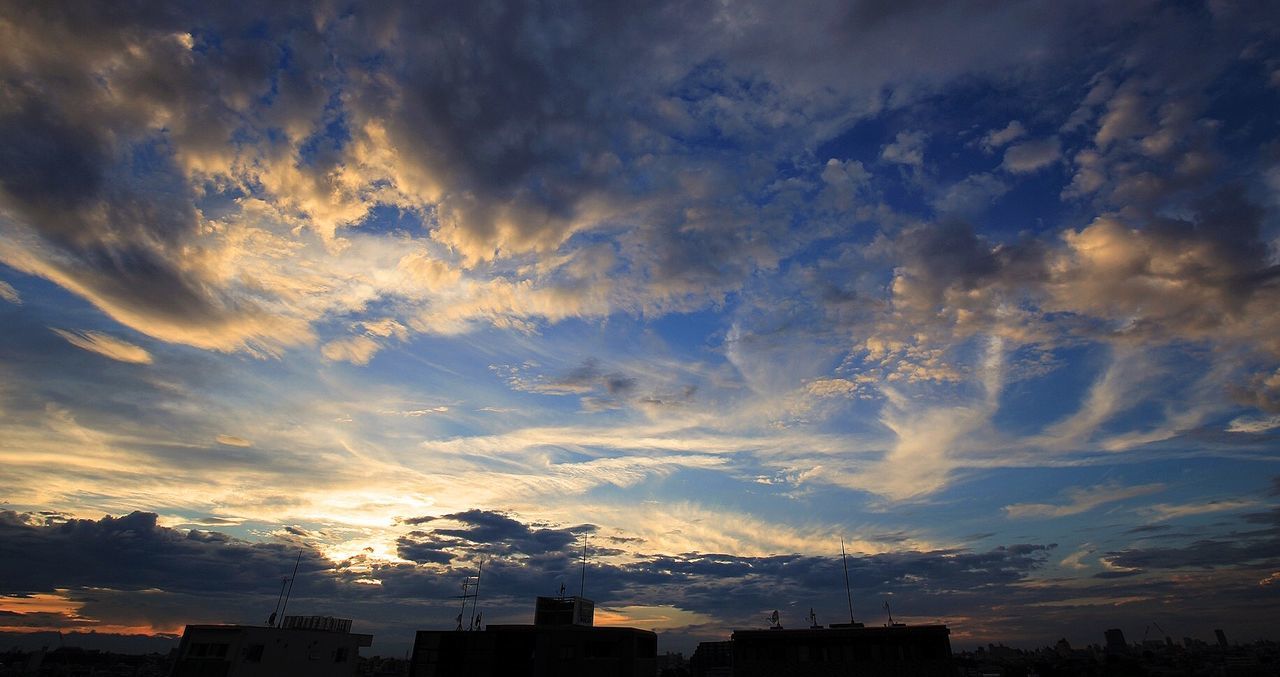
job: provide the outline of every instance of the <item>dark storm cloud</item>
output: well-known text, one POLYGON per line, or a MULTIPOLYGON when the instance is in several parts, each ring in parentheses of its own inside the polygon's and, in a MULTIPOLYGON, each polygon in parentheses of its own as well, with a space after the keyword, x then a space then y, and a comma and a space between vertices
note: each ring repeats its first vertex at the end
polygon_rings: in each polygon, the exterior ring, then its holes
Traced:
MULTIPOLYGON (((252 615, 269 613, 280 577, 291 570, 297 547, 282 543, 250 543, 220 534, 163 528, 149 512, 87 521, 7 512, 0 513, 0 576, 7 595, 70 589, 83 617, 127 625, 149 623, 170 627, 192 619, 261 621, 252 615), (143 604, 129 590, 149 590, 143 604)), ((436 518, 455 536, 419 531, 404 534, 401 553, 427 565, 379 562, 363 554, 333 563, 306 549, 292 608, 352 615, 376 634, 384 648, 421 627, 452 627, 457 587, 464 575, 475 575, 478 556, 484 557, 485 617, 524 622, 534 596, 556 593, 561 582, 575 589, 582 571, 572 532, 584 529, 527 522, 514 515, 476 509, 436 518), (376 578, 382 585, 357 585, 356 579, 376 578), (549 541, 538 537, 539 531, 561 535, 549 541)), ((793 621, 812 605, 823 618, 838 618, 845 613, 842 564, 838 558, 799 555, 743 556, 709 553, 639 555, 620 565, 605 556, 614 550, 590 548, 586 573, 586 592, 602 606, 671 605, 709 615, 728 625, 758 624, 761 614, 778 607, 793 621)), ((976 606, 998 603, 1001 614, 1027 614, 1036 620, 1018 627, 1018 633, 1059 632, 1090 617, 1091 609, 1069 606, 1081 589, 1045 581, 1035 586, 1021 585, 1045 565, 1054 545, 1017 544, 985 550, 900 551, 848 558, 849 576, 860 620, 877 611, 881 598, 892 595, 895 610, 917 617, 971 616, 976 606)), ((1250 609, 1256 579, 1223 570, 1235 582, 1209 591, 1196 584, 1149 580, 1138 574, 1098 581, 1111 596, 1160 599, 1174 594, 1197 609, 1229 598, 1250 609)), ((32 627, 75 627, 75 618, 51 613, 48 618, 25 617, 13 620, 32 627)), ((1278 518, 1271 511, 1250 518, 1268 526, 1270 534, 1278 518)))
MULTIPOLYGON (((155 513, 134 512, 120 517, 105 516, 98 520, 47 518, 0 510, 0 581, 5 593, 51 592, 57 588, 102 587, 130 590, 157 588, 172 592, 206 593, 247 592, 270 593, 280 576, 289 574, 300 549, 296 545, 277 542, 253 543, 215 532, 185 531, 159 526, 155 513)), ((319 583, 319 573, 331 567, 319 552, 304 546, 300 574, 319 583)))
POLYGON ((1221 537, 1200 539, 1185 545, 1153 548, 1133 548, 1108 553, 1107 560, 1117 567, 1148 570, 1161 569, 1212 568, 1247 566, 1280 567, 1280 508, 1274 508, 1266 512, 1248 514, 1243 517, 1248 522, 1262 525, 1266 528, 1244 531, 1234 531, 1221 537))
POLYGON ((431 520, 460 523, 458 527, 438 526, 428 531, 414 531, 397 540, 398 552, 402 558, 420 562, 449 563, 453 557, 471 553, 487 553, 505 556, 542 556, 562 552, 580 541, 582 535, 595 532, 598 527, 588 524, 562 528, 526 523, 500 512, 473 509, 464 512, 449 514, 431 520))
POLYGON ((433 536, 430 532, 415 531, 398 538, 396 542, 397 548, 397 554, 400 558, 419 563, 449 564, 455 557, 454 552, 443 550, 445 546, 458 546, 463 544, 459 541, 451 539, 441 539, 433 536))

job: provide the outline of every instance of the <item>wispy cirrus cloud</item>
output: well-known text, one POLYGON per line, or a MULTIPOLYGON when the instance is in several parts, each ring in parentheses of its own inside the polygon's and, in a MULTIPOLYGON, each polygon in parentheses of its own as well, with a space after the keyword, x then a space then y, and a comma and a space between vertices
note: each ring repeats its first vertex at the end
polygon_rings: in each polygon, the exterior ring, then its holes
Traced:
POLYGON ((70 344, 82 349, 117 361, 138 364, 150 364, 153 360, 151 354, 143 348, 105 333, 91 330, 85 331, 76 331, 51 328, 54 333, 66 340, 70 344))
POLYGON ((7 282, 0 280, 0 299, 12 304, 19 305, 22 303, 21 297, 15 288, 7 282))
POLYGON ((1032 518, 1057 518, 1084 513, 1105 505, 1159 492, 1165 489, 1165 485, 1156 483, 1151 484, 1127 486, 1112 483, 1095 486, 1071 488, 1063 493, 1064 503, 1024 503, 1005 506, 1003 510, 1008 517, 1013 519, 1032 518))

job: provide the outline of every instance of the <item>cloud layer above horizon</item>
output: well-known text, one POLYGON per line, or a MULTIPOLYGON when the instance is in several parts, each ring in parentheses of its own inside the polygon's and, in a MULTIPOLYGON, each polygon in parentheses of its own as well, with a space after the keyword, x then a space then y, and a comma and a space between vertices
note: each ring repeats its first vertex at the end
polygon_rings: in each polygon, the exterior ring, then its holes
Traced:
POLYGON ((785 605, 839 615, 831 558, 841 537, 851 546, 865 615, 894 595, 906 617, 949 620, 961 639, 1089 640, 1116 616, 1140 625, 1180 604, 1179 623, 1215 612, 1258 634, 1280 586, 1275 509, 1280 447, 1280 22, 1265 2, 908 3, 867 0, 805 3, 276 3, 253 12, 201 3, 0 2, 0 500, 5 502, 0 627, 173 631, 202 590, 177 579, 223 557, 241 567, 209 578, 210 614, 252 621, 235 590, 269 594, 298 547, 307 554, 311 602, 406 635, 428 607, 445 626, 460 577, 487 556, 495 578, 493 617, 519 617, 527 594, 554 591, 586 538, 600 568, 596 598, 618 623, 648 617, 676 643, 716 636, 785 605), (87 572, 65 563, 128 556, 156 557, 154 569, 87 572))

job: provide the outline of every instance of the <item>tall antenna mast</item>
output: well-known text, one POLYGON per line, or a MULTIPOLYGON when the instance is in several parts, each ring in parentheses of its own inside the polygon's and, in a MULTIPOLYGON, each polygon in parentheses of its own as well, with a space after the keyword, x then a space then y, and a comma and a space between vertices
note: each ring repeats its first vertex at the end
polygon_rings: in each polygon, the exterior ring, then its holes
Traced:
POLYGON ((290 598, 293 585, 296 578, 302 553, 302 549, 300 549, 297 557, 292 575, 289 580, 288 589, 284 599, 283 605, 280 610, 279 628, 283 626, 285 611, 290 598))
MULTIPOLYGON (((473 596, 472 612, 470 622, 471 629, 475 629, 476 612, 477 610, 479 592, 484 560, 482 556, 479 562, 473 596)), ((464 601, 464 608, 465 606, 465 599, 464 601)))
POLYGON ((277 598, 277 602, 274 609, 267 622, 269 627, 275 627, 278 614, 280 610, 280 606, 285 592, 285 586, 288 580, 289 579, 281 577, 281 588, 277 598))
POLYGON ((471 576, 466 576, 462 583, 462 593, 459 597, 462 601, 462 605, 459 613, 456 618, 457 624, 456 630, 460 631, 463 629, 462 620, 465 613, 467 602, 472 596, 469 592, 471 581, 471 576))
POLYGON ((844 580, 848 605, 850 624, 855 624, 851 599, 851 595, 847 565, 847 558, 843 539, 841 536, 842 563, 844 570, 844 580))
POLYGON ((580 590, 579 598, 584 597, 585 585, 585 576, 587 557, 587 537, 585 534, 584 537, 581 567, 580 590))

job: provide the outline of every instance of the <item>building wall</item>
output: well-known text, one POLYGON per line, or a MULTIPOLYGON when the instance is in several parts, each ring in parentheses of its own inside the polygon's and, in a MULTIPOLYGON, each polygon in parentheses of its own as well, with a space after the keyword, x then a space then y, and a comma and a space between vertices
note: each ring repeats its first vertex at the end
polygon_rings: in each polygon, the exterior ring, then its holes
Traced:
POLYGON ((893 676, 950 677, 954 672, 947 629, 943 626, 912 626, 891 628, 739 631, 733 634, 733 674, 737 677, 761 677, 777 675, 814 676, 893 676))
POLYGON ((173 677, 275 677, 283 675, 305 675, 317 677, 350 677, 356 674, 359 647, 370 643, 370 636, 346 633, 247 626, 187 626, 178 650, 178 659, 173 673, 173 677))
POLYGON ((491 626, 482 632, 423 631, 417 632, 410 674, 414 677, 484 677, 488 676, 573 677, 653 677, 656 673, 656 635, 651 632, 629 628, 568 626, 491 626))

